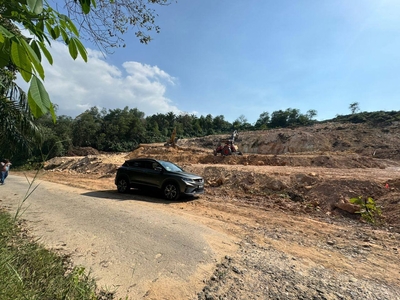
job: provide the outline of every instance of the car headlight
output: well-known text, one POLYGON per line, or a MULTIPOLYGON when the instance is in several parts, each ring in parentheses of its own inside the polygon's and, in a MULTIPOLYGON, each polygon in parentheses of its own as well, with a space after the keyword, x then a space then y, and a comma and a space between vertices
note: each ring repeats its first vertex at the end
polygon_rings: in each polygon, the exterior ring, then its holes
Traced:
POLYGON ((190 178, 183 178, 185 177, 181 178, 182 180, 188 183, 194 183, 194 180, 190 178))

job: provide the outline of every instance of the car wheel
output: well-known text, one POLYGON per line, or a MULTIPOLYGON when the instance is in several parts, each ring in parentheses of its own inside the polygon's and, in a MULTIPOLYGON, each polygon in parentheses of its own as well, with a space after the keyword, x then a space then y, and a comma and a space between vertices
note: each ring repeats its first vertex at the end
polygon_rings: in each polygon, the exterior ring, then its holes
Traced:
POLYGON ((180 192, 179 189, 178 185, 174 183, 168 183, 164 186, 163 191, 164 197, 168 200, 177 200, 179 197, 180 192))
POLYGON ((123 193, 127 193, 130 189, 129 181, 128 181, 126 177, 122 177, 118 179, 117 184, 117 188, 118 192, 123 193))

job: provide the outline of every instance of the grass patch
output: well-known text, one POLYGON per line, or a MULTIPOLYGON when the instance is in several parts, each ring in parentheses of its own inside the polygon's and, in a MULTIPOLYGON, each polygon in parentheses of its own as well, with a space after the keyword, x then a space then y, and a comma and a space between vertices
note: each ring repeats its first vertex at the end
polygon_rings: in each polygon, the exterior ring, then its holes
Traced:
POLYGON ((21 232, 15 224, 13 218, 7 213, 0 210, 0 299, 39 299, 41 300, 72 299, 98 300, 113 299, 113 295, 102 292, 96 292, 96 282, 85 273, 85 269, 81 267, 75 268, 68 270, 66 258, 61 257, 36 243, 32 243, 22 236, 21 232))

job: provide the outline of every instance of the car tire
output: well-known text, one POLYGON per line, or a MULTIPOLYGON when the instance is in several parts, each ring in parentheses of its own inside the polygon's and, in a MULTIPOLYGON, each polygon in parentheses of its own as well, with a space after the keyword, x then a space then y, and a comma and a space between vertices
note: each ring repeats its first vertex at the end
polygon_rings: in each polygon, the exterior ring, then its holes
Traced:
POLYGON ((165 199, 170 200, 176 200, 178 199, 180 195, 179 186, 175 183, 170 182, 170 183, 165 184, 162 191, 163 191, 163 195, 165 199))
POLYGON ((130 189, 130 185, 128 179, 126 177, 122 177, 117 180, 117 189, 119 193, 127 193, 130 189))

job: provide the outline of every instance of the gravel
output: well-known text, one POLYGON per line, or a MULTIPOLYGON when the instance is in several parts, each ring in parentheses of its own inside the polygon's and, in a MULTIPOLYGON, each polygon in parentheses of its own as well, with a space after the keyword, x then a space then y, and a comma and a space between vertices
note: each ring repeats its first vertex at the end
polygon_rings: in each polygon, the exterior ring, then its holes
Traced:
MULTIPOLYGON (((386 300, 400 299, 400 285, 387 278, 371 277, 363 276, 356 272, 346 271, 339 268, 335 269, 334 265, 329 268, 322 266, 306 258, 294 256, 278 250, 271 244, 266 243, 262 245, 255 240, 250 229, 250 234, 238 244, 239 248, 235 256, 226 256, 217 266, 212 276, 205 281, 204 289, 195 298, 200 300, 243 299, 347 299, 386 300)), ((338 253, 344 257, 348 258, 355 270, 359 264, 364 264, 369 257, 373 262, 373 257, 380 254, 373 251, 367 242, 380 243, 379 237, 356 231, 345 234, 345 238, 354 239, 354 244, 350 243, 343 247, 338 245, 340 240, 328 239, 317 246, 327 253, 338 253)), ((292 239, 295 244, 305 247, 310 243, 304 235, 298 234, 291 234, 282 230, 276 234, 266 229, 258 228, 258 234, 263 233, 266 238, 269 234, 272 240, 292 239)), ((388 233, 399 241, 400 235, 396 233, 388 233)), ((388 252, 393 251, 395 255, 399 253, 392 247, 387 249, 388 252)), ((393 262, 393 267, 398 268, 399 260, 393 262)), ((400 275, 396 280, 400 281, 400 275)))

